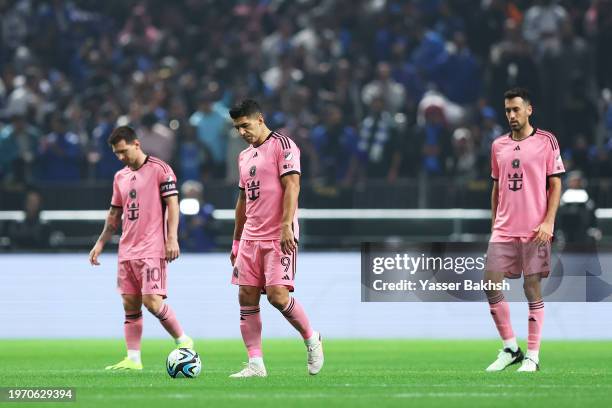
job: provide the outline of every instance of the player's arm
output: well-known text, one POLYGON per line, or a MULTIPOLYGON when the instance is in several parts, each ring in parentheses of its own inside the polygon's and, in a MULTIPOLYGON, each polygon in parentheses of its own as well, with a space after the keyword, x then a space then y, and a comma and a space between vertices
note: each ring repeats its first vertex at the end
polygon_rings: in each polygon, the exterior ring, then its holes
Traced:
POLYGON ((91 265, 99 265, 98 257, 106 244, 118 230, 121 222, 122 208, 115 206, 111 206, 108 213, 103 230, 101 234, 89 254, 89 260, 91 265))
POLYGON ((163 198, 167 207, 168 212, 167 227, 167 237, 165 245, 165 253, 167 262, 171 262, 179 257, 180 251, 178 241, 179 208, 178 195, 174 194, 163 198))
POLYGON ((246 197, 245 190, 241 188, 239 194, 236 204, 235 213, 235 225, 234 229, 232 250, 230 254, 230 259, 232 266, 234 265, 238 250, 238 246, 244 227, 246 220, 246 197))
POLYGON ((561 178, 557 176, 549 176, 548 179, 549 189, 546 215, 543 222, 536 229, 537 234, 534 240, 539 244, 543 244, 550 241, 552 237, 554 221, 560 202, 561 191, 562 187, 561 178))
POLYGON ((283 214, 281 222, 281 248, 284 254, 290 254, 294 252, 297 246, 294 235, 293 224, 294 215, 297 208, 298 199, 300 188, 300 173, 292 173, 281 176, 281 182, 283 190, 283 214))
POLYGON ((498 180, 493 180, 493 186, 491 196, 491 209, 492 213, 491 214, 492 221, 491 228, 491 232, 493 229, 494 224, 495 226, 496 215, 498 204, 499 188, 499 184, 498 180))

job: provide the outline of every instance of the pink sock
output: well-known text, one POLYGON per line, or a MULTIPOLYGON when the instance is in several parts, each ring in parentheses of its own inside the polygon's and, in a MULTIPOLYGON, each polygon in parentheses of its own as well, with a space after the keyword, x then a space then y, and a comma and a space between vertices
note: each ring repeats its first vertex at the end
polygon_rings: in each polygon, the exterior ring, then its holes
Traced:
POLYGON ((288 303, 286 306, 281 312, 285 317, 300 333, 304 339, 308 339, 312 336, 313 332, 308 319, 304 310, 297 300, 291 297, 288 303))
POLYGON ((261 339, 262 325, 259 306, 240 306, 240 329, 245 346, 246 346, 249 358, 258 357, 263 357, 262 348, 262 341, 261 339))
POLYGON ((528 329, 528 350, 535 351, 539 351, 540 347, 541 337, 541 333, 543 325, 544 319, 544 304, 543 299, 535 302, 529 302, 528 329))
POLYGON ((129 350, 141 350, 141 341, 143 329, 143 319, 141 311, 125 311, 124 334, 128 351, 129 350))
POLYGON ((515 337, 513 331, 510 318, 509 304, 505 300, 503 294, 499 294, 489 299, 490 312, 492 316, 498 331, 503 341, 515 337))
POLYGON ((180 324, 174 312, 170 307, 170 306, 164 303, 156 315, 162 325, 171 336, 176 339, 183 335, 184 333, 180 324))

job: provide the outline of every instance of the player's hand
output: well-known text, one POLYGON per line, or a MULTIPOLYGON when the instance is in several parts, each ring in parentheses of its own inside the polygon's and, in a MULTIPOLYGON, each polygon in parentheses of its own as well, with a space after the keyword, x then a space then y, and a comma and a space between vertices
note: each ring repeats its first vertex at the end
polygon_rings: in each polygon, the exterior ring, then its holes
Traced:
POLYGON ((551 241, 553 231, 553 227, 552 223, 544 222, 537 227, 534 231, 536 234, 533 241, 535 243, 538 245, 543 245, 551 241))
POLYGON ((179 244, 177 239, 168 239, 165 245, 166 261, 171 262, 178 258, 180 254, 179 244))
POLYGON ((89 260, 91 265, 100 265, 98 258, 103 249, 102 245, 98 242, 97 242, 91 250, 89 254, 89 260))
POLYGON ((280 243, 283 254, 289 255, 293 253, 297 247, 294 236, 293 231, 290 225, 283 225, 281 229, 281 236, 280 243))
POLYGON ((232 266, 236 265, 235 264, 235 263, 237 256, 232 253, 230 253, 230 261, 232 266))

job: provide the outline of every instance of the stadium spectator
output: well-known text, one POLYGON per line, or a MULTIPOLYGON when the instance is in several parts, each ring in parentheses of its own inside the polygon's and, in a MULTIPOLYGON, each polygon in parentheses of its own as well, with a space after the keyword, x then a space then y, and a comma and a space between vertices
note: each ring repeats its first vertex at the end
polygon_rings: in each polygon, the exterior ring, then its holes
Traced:
POLYGON ((93 169, 94 178, 100 180, 105 180, 109 181, 113 180, 114 175, 123 165, 118 161, 107 142, 108 138, 114 128, 114 114, 109 106, 100 112, 94 128, 91 134, 91 139, 87 159, 89 164, 93 169))
POLYGON ((43 137, 40 143, 39 150, 40 166, 40 179, 44 181, 57 182, 73 182, 81 179, 82 150, 78 136, 74 133, 68 130, 68 123, 66 118, 60 113, 54 113, 50 119, 52 132, 43 137))
POLYGON ((326 115, 324 124, 318 126, 313 129, 311 136, 312 143, 317 151, 317 162, 312 164, 313 177, 323 179, 327 185, 335 185, 339 183, 349 184, 356 177, 357 165, 357 151, 358 135, 354 128, 347 126, 342 123, 342 117, 340 108, 336 105, 329 105, 326 109, 326 115))
POLYGON ((398 126, 390 112, 386 111, 384 101, 381 96, 376 96, 371 101, 367 116, 363 120, 360 125, 357 145, 357 149, 360 160, 360 168, 362 177, 382 179, 391 179, 395 180, 397 178, 401 161, 402 146, 398 126))
POLYGON ((595 214, 596 208, 595 202, 588 196, 586 179, 581 171, 573 171, 568 174, 566 181, 566 188, 561 196, 558 217, 557 228, 559 231, 559 237, 563 243, 585 244, 594 243, 600 240, 602 234, 597 225, 597 218, 595 214))
POLYGON ((183 183, 181 187, 181 211, 179 221, 179 242, 182 250, 188 252, 197 252, 199 253, 209 251, 216 247, 216 239, 217 229, 213 215, 214 210, 214 206, 204 200, 203 185, 199 182, 191 180, 183 183))
POLYGON ((0 178, 20 184, 32 182, 34 177, 34 161, 36 157, 40 136, 40 132, 38 128, 27 123, 25 117, 20 114, 14 114, 11 118, 11 124, 0 130, 0 178))
POLYGON ((382 98, 384 105, 384 109, 394 115, 403 108, 405 99, 405 91, 402 85, 396 81, 391 76, 391 67, 387 62, 382 62, 377 65, 376 73, 376 78, 364 86, 362 93, 362 100, 365 105, 370 105, 374 98, 378 97, 382 98))
MULTIPOLYGON (((181 2, 171 5, 160 0, 114 3, 15 0, 0 3, 0 123, 8 123, 12 114, 24 115, 26 123, 46 134, 53 132, 45 117, 58 112, 69 118, 71 131, 79 137, 78 145, 87 148, 87 179, 105 179, 112 170, 102 168, 109 161, 99 154, 107 151, 98 133, 108 133, 100 118, 100 109, 112 110, 113 122, 141 127, 144 115, 154 113, 159 124, 186 140, 185 129, 174 128, 190 121, 204 150, 199 178, 222 183, 233 180, 236 148, 222 117, 227 106, 242 98, 259 96, 268 116, 283 111, 283 126, 302 150, 304 181, 312 175, 337 180, 337 167, 352 167, 345 164, 316 168, 326 160, 310 136, 327 126, 328 104, 338 105, 341 112, 339 124, 344 129, 358 128, 368 114, 371 98, 382 93, 388 113, 409 130, 416 121, 422 129, 426 107, 441 106, 449 135, 460 126, 469 129, 478 149, 488 150, 489 135, 499 129, 487 127, 479 114, 483 106, 491 106, 499 119, 504 113, 500 104, 493 104, 507 88, 519 85, 530 88, 536 99, 549 101, 535 112, 534 124, 556 131, 563 143, 565 157, 573 157, 574 142, 579 133, 586 137, 587 151, 594 152, 610 138, 605 133, 609 107, 603 89, 612 87, 612 56, 608 49, 612 39, 612 0, 577 2, 543 0, 536 3, 495 0, 472 3, 464 1, 353 2, 346 0, 318 2, 181 2)), ((412 155, 415 148, 420 151, 419 134, 408 131, 405 137, 416 142, 402 151, 400 177, 416 178, 412 155)), ((177 149, 166 152, 179 170, 181 159, 191 160, 195 157, 177 149)), ((586 161, 585 174, 606 174, 599 160, 586 161)), ((448 150, 451 161, 455 159, 449 136, 447 146, 427 144, 433 150, 448 150)), ((47 166, 45 154, 32 161, 41 170, 47 166)), ((36 184, 47 180, 45 171, 30 179, 36 184)), ((0 182, 17 181, 3 169, 0 182)), ((478 165, 479 178, 487 177, 487 169, 478 165)))
POLYGON ((213 95, 207 92, 200 96, 198 102, 198 110, 192 114, 189 120, 190 125, 196 128, 197 137, 207 151, 207 158, 204 164, 206 172, 215 177, 221 178, 225 177, 226 167, 227 135, 230 127, 229 122, 229 118, 214 105, 213 95))
POLYGON ((445 116, 442 108, 432 105, 425 109, 424 116, 424 125, 417 125, 416 134, 417 145, 422 146, 421 155, 421 170, 428 175, 444 175, 446 172, 446 162, 450 153, 450 134, 448 130, 445 116))
POLYGON ((25 217, 23 221, 13 223, 8 226, 8 235, 11 242, 11 247, 15 249, 46 249, 50 247, 50 238, 51 232, 48 225, 40 219, 40 213, 42 209, 42 196, 36 191, 28 191, 25 196, 24 207, 25 213, 25 217))
POLYGON ((137 131, 144 150, 149 154, 159 158, 165 162, 170 163, 174 157, 176 146, 176 135, 169 127, 159 122, 156 114, 152 112, 144 115, 141 121, 141 126, 137 131))
POLYGON ((452 101, 461 105, 475 104, 477 100, 481 95, 482 82, 481 77, 481 71, 475 58, 467 45, 465 34, 460 31, 456 31, 452 36, 452 40, 447 47, 448 55, 448 60, 446 64, 446 68, 450 72, 444 76, 446 79, 442 88, 445 95, 452 101))

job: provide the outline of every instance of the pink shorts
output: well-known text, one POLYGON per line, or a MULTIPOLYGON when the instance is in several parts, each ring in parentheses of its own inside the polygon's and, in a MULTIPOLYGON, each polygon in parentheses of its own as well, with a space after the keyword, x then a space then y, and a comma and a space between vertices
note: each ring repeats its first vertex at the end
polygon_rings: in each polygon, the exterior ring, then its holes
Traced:
POLYGON ((538 245, 533 242, 535 235, 528 237, 517 237, 500 235, 497 231, 493 231, 487 250, 486 270, 496 272, 504 272, 505 277, 511 279, 532 275, 539 274, 544 278, 548 276, 550 272, 551 254, 551 246, 550 242, 544 245, 538 245))
POLYGON ((237 285, 258 287, 263 289, 268 286, 287 286, 291 292, 294 288, 294 279, 296 271, 296 266, 297 250, 289 255, 284 255, 281 249, 279 240, 259 241, 241 240, 233 271, 231 283, 237 285))
POLYGON ((166 298, 166 260, 158 258, 146 258, 132 260, 120 261, 118 266, 117 287, 120 294, 131 294, 135 295, 156 294, 160 295, 166 298))

